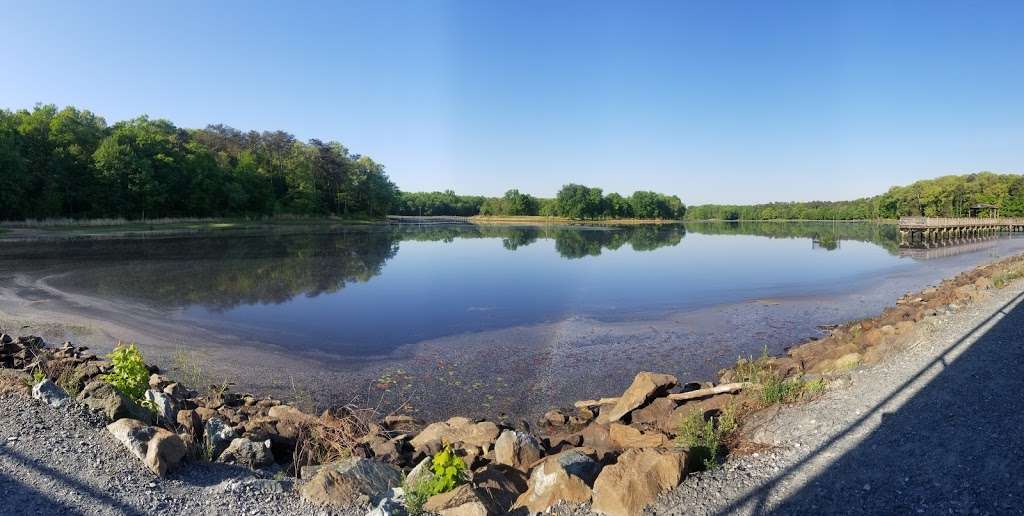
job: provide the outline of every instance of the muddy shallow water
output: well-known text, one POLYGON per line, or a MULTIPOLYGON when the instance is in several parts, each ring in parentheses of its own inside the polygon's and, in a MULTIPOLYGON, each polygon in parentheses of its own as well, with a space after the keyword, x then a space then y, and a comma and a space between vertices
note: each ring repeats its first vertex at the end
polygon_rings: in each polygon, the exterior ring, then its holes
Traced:
POLYGON ((1005 237, 942 250, 900 252, 892 225, 811 223, 721 223, 610 228, 567 226, 366 226, 288 234, 5 243, 0 248, 0 321, 6 326, 60 323, 48 331, 108 349, 114 339, 138 340, 149 354, 168 361, 176 351, 195 351, 209 370, 251 389, 310 394, 322 403, 346 402, 353 396, 408 400, 425 415, 528 415, 581 398, 616 394, 638 369, 671 372, 689 380, 705 378, 740 355, 776 350, 818 333, 817 326, 876 314, 906 291, 917 290, 974 265, 1024 249, 1024 240, 1005 237))

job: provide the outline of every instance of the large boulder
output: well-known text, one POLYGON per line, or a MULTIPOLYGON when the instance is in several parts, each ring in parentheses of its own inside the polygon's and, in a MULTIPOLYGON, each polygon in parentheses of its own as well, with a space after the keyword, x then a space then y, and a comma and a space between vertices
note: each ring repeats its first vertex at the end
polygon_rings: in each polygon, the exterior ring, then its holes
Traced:
POLYGON ((48 404, 53 407, 61 407, 68 399, 67 394, 58 386, 48 379, 43 379, 42 381, 34 385, 32 389, 32 397, 48 404))
POLYGON ((640 372, 635 377, 632 383, 612 407, 601 410, 596 421, 603 423, 609 423, 617 421, 635 409, 642 406, 649 400, 677 385, 678 381, 674 375, 647 372, 640 372))
POLYGON ((187 450, 185 445, 178 435, 165 429, 148 425, 141 421, 130 419, 121 419, 108 425, 107 430, 132 453, 146 464, 151 471, 162 477, 171 469, 179 463, 186 454, 187 450))
POLYGON ((609 428, 609 442, 613 447, 622 449, 635 448, 657 448, 667 446, 671 441, 666 435, 658 431, 644 432, 636 428, 618 423, 612 423, 609 428))
POLYGON ((549 457, 534 468, 528 482, 528 489, 516 501, 514 508, 524 508, 533 513, 543 512, 558 502, 584 503, 591 499, 591 487, 600 470, 600 465, 592 456, 594 451, 583 448, 576 448, 549 457))
POLYGON ((146 422, 152 421, 153 414, 117 390, 110 384, 100 379, 89 383, 78 395, 78 400, 94 411, 102 412, 109 420, 114 421, 122 419, 133 419, 146 422))
POLYGON ((444 516, 487 516, 505 514, 506 511, 497 506, 485 490, 477 488, 470 484, 462 484, 453 490, 430 497, 422 508, 429 513, 434 513, 444 516))
POLYGON ((495 442, 494 451, 494 462, 498 464, 504 464, 523 471, 529 471, 530 467, 542 457, 542 450, 539 441, 532 435, 512 430, 504 430, 495 442))
POLYGON ((500 431, 495 423, 487 421, 476 423, 466 418, 460 417, 454 417, 444 422, 436 422, 426 427, 409 442, 414 449, 427 453, 433 453, 440 449, 442 443, 459 444, 469 447, 477 447, 482 448, 491 446, 498 437, 500 431))
POLYGON ((673 412, 679 403, 666 397, 661 397, 653 400, 645 407, 635 410, 631 415, 631 423, 636 424, 644 424, 668 432, 674 432, 679 423, 672 418, 673 412))
POLYGON ((399 486, 402 482, 402 471, 391 464, 360 458, 351 458, 346 460, 320 468, 316 473, 301 489, 301 496, 311 503, 336 507, 349 507, 357 504, 361 497, 367 497, 371 503, 375 503, 387 496, 391 488, 399 486))
POLYGON ((616 516, 630 516, 642 514, 645 507, 649 504, 661 493, 679 485, 686 473, 686 453, 680 450, 631 449, 623 453, 618 459, 617 463, 604 468, 594 483, 592 508, 594 512, 616 516))
POLYGON ((254 469, 270 466, 274 464, 274 457, 271 451, 269 440, 261 442, 255 442, 245 438, 237 438, 232 440, 230 444, 219 456, 217 462, 238 464, 254 469))

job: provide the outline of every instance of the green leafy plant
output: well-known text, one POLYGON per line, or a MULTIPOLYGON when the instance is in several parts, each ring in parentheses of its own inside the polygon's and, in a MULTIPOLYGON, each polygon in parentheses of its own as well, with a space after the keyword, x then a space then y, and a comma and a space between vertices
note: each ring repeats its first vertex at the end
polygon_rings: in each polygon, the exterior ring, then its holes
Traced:
POLYGON ((405 503, 408 513, 415 516, 423 513, 422 507, 430 497, 450 491, 459 485, 467 481, 467 472, 468 468, 462 458, 456 455, 449 445, 445 445, 443 449, 431 458, 431 477, 412 484, 404 484, 405 496, 405 503))
POLYGON ((148 387, 149 371, 145 365, 141 354, 134 343, 126 347, 119 343, 108 357, 112 361, 113 371, 102 378, 120 392, 134 400, 138 401, 142 399, 148 387))
POLYGON ((444 493, 453 489, 458 485, 466 482, 466 472, 468 468, 463 460, 455 454, 449 445, 445 445, 445 447, 432 458, 431 467, 433 473, 432 486, 432 491, 436 494, 444 493))
POLYGON ((688 449, 688 459, 694 469, 711 469, 717 465, 718 456, 723 447, 723 443, 737 428, 736 406, 729 404, 721 412, 718 416, 705 419, 702 411, 696 408, 689 412, 681 419, 676 440, 676 446, 688 449))
POLYGON ((37 369, 33 372, 32 379, 32 386, 36 385, 47 379, 46 375, 41 369, 37 369))

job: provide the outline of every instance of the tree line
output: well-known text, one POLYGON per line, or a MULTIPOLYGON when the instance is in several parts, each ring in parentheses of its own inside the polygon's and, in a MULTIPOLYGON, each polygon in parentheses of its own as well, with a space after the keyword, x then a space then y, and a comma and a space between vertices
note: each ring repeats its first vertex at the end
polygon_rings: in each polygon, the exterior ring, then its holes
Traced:
POLYGON ((85 109, 39 105, 30 110, 0 110, 0 220, 119 217, 133 219, 168 217, 263 216, 282 214, 380 217, 390 212, 398 200, 398 190, 385 173, 384 167, 368 157, 355 154, 338 142, 300 141, 286 131, 244 132, 222 125, 210 125, 203 129, 181 129, 169 121, 143 116, 108 126, 103 118, 85 109))
POLYGON ((501 197, 487 197, 458 195, 454 191, 401 193, 394 213, 401 215, 447 216, 538 216, 561 217, 580 220, 589 219, 648 219, 681 220, 688 209, 677 196, 647 191, 638 191, 627 197, 614 193, 604 194, 602 189, 578 184, 567 184, 562 187, 554 198, 539 198, 515 189, 509 190, 501 197))
POLYGON ((905 216, 957 217, 970 215, 970 207, 979 204, 999 205, 1001 216, 1024 216, 1024 175, 983 172, 972 174, 943 176, 938 178, 918 181, 909 185, 893 187, 884 194, 850 201, 773 203, 752 205, 705 205, 691 206, 685 215, 688 220, 818 220, 894 219, 905 216))

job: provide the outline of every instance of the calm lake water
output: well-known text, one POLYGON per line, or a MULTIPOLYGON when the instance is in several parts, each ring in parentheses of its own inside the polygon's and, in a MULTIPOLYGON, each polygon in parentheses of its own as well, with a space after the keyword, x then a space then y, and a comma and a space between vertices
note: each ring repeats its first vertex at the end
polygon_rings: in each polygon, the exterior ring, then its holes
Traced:
POLYGON ((711 223, 704 224, 619 227, 397 226, 365 226, 303 234, 114 240, 7 245, 0 253, 7 268, 34 271, 59 290, 108 299, 123 299, 168 312, 168 317, 270 342, 301 342, 303 347, 349 357, 384 356, 401 345, 453 334, 561 320, 575 315, 604 320, 650 317, 654 314, 760 299, 843 294, 863 289, 891 277, 913 278, 905 286, 936 280, 951 271, 1024 247, 1018 239, 993 240, 955 251, 951 257, 906 256, 899 251, 893 225, 810 223, 711 223))

